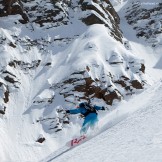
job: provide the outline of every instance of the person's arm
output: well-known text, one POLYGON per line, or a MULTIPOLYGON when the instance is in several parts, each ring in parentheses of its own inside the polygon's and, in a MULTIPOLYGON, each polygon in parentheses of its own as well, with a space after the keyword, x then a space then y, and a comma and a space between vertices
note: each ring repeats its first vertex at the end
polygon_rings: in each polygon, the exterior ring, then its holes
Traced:
POLYGON ((94 105, 96 106, 93 107, 97 110, 105 110, 105 107, 103 105, 102 107, 94 105))
POLYGON ((68 110, 65 112, 72 114, 76 114, 81 113, 81 112, 80 108, 76 108, 78 109, 68 110))

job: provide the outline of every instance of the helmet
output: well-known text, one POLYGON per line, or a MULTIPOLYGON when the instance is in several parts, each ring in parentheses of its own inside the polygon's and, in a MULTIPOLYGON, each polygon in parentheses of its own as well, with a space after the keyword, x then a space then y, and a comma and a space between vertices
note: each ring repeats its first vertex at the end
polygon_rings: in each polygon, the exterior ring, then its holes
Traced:
POLYGON ((84 107, 88 104, 85 102, 83 102, 79 104, 79 107, 84 107))
POLYGON ((86 102, 81 102, 79 105, 79 107, 87 107, 85 106, 90 105, 86 102))

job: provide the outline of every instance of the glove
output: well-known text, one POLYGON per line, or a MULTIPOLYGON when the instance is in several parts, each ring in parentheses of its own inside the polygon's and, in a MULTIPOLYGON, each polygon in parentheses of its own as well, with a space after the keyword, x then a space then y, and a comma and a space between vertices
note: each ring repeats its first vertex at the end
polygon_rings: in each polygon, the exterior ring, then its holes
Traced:
POLYGON ((106 107, 102 106, 101 110, 105 110, 105 108, 106 107))
POLYGON ((70 110, 66 110, 66 113, 70 113, 70 110))

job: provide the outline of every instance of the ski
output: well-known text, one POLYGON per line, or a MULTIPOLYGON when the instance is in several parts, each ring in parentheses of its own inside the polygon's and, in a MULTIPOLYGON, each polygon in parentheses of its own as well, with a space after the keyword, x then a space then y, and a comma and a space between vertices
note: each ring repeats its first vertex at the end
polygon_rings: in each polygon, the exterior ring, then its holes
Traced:
POLYGON ((55 156, 51 158, 50 158, 47 160, 40 161, 42 162, 47 161, 45 162, 50 162, 62 155, 72 149, 78 146, 86 141, 87 141, 88 138, 84 135, 81 136, 77 137, 76 137, 69 141, 68 141, 64 147, 59 149, 59 150, 55 152, 54 155, 52 154, 51 156, 55 156))
POLYGON ((68 144, 65 144, 69 147, 74 147, 84 142, 85 140, 86 142, 87 137, 84 135, 77 137, 73 139, 66 143, 68 144))

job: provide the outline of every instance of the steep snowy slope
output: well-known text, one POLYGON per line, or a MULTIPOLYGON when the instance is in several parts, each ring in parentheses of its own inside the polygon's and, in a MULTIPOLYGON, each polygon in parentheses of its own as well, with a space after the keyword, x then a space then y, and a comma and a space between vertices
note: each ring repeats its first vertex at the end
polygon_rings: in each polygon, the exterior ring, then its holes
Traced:
MULTIPOLYGON (((125 161, 134 162, 132 161, 141 162, 158 162, 162 161, 162 137, 161 139, 162 133, 162 99, 162 82, 157 82, 156 87, 152 86, 147 88, 147 90, 140 94, 135 96, 128 101, 126 101, 119 105, 116 111, 114 111, 103 118, 100 122, 101 126, 104 122, 105 128, 109 128, 99 135, 87 142, 65 153, 61 156, 51 161, 56 162, 60 162, 64 161, 71 162, 81 162, 79 161, 94 162, 102 161, 109 162, 127 162, 125 161), (123 115, 126 119, 114 126, 110 128, 109 127, 118 120, 123 119, 123 115)), ((54 158, 52 155, 45 159, 44 162, 54 158)))
MULTIPOLYGON (((78 134, 83 120, 80 116, 68 116, 63 109, 72 108, 79 102, 91 99, 92 103, 100 105, 108 106, 109 110, 99 113, 101 118, 108 113, 115 109, 122 99, 126 100, 135 94, 142 92, 146 85, 153 83, 153 81, 159 79, 159 70, 154 70, 153 66, 160 68, 161 60, 157 57, 153 55, 153 48, 144 48, 143 44, 139 44, 137 39, 126 34, 129 28, 129 33, 133 33, 130 26, 121 23, 121 27, 124 33, 124 39, 119 27, 120 19, 108 0, 100 1, 74 0, 70 1, 66 0, 49 1, 26 0, 18 1, 11 0, 9 1, 0 1, 0 54, 1 58, 0 63, 0 131, 0 157, 2 161, 10 161, 14 162, 23 161, 37 161, 45 157, 52 152, 63 146, 69 139, 78 134)), ((122 5, 123 3, 127 5, 126 1, 120 1, 122 5)))
MULTIPOLYGON (((103 133, 90 141, 69 152, 54 160, 55 161, 70 161, 68 162, 77 161, 108 161, 112 162, 117 161, 134 161, 143 162, 147 161, 156 162, 162 160, 161 152, 162 148, 161 133, 162 135, 161 126, 162 120, 161 97, 161 89, 162 87, 161 82, 155 82, 153 86, 147 89, 146 91, 139 95, 134 97, 129 101, 122 104, 118 106, 118 110, 114 111, 108 115, 103 119, 101 119, 100 124, 101 125, 105 124, 105 127, 101 127, 109 130, 103 133), (116 126, 114 124, 127 117, 127 119, 116 126), (108 127, 114 126, 113 128, 108 129, 108 127), (136 112, 133 115, 132 112, 136 112)), ((159 46, 153 49, 149 47, 149 45, 135 37, 136 34, 132 27, 127 24, 124 17, 126 10, 119 9, 125 5, 126 5, 126 1, 122 5, 121 2, 117 8, 119 11, 121 22, 120 26, 125 36, 129 41, 128 43, 133 51, 135 50, 137 55, 145 60, 146 69, 146 73, 155 81, 160 79, 162 74, 161 69, 161 59, 159 59, 161 52, 161 47, 159 46)), ((45 161, 46 161, 55 157, 52 155, 47 157, 45 161)))
MULTIPOLYGON (((0 1, 0 5, 1 27, 1 34, 0 38, 1 42, 1 51, 3 59, 2 72, 4 80, 6 81, 2 81, 3 88, 2 93, 5 103, 8 102, 10 97, 8 84, 12 86, 17 89, 21 84, 21 77, 17 71, 21 70, 20 71, 26 74, 33 73, 33 71, 42 71, 41 74, 47 71, 56 63, 51 61, 53 56, 57 54, 56 58, 59 58, 59 52, 64 51, 60 56, 60 61, 63 54, 65 59, 69 51, 65 50, 69 45, 71 43, 88 29, 88 25, 97 24, 104 24, 108 30, 109 35, 118 41, 122 42, 122 37, 121 32, 118 25, 119 23, 119 18, 115 11, 109 2, 97 2, 93 1, 89 2, 85 1, 60 1, 52 2, 47 0, 46 2, 42 1, 39 4, 36 0, 22 1, 18 1, 16 2, 11 0, 8 4, 6 1, 0 1), (87 24, 88 21, 91 24, 87 24)), ((95 48, 95 43, 87 41, 87 45, 83 45, 87 49, 95 48)), ((0 109, 4 115, 6 109, 6 105, 0 109)), ((113 99, 118 98, 116 94, 109 103, 111 104, 113 99)), ((53 94, 48 101, 52 103, 53 94)), ((140 80, 140 88, 142 88, 143 84, 140 80)), ((64 63, 64 58, 63 61, 57 64, 62 66, 61 63, 64 63)), ((113 57, 118 57, 116 52, 113 57)), ((43 82, 46 83, 47 75, 43 82)), ((94 92, 97 96, 98 91, 94 92)), ((78 69, 73 71, 77 73, 78 69)), ((37 86, 39 92, 44 90, 40 90, 37 86)), ((144 68, 140 70, 144 72, 144 68)), ((39 96, 35 99, 39 100, 39 96)), ((36 75, 37 72, 31 75, 36 75)), ((144 67, 143 63, 140 65, 144 67)), ((127 89, 132 90, 131 87, 127 89)), ((59 71, 55 71, 56 74, 59 71)), ((34 101, 35 103, 39 101, 34 101)), ((82 68, 86 67, 86 65, 82 68)))
MULTIPOLYGON (((123 76, 123 78, 131 82, 124 83, 126 88, 132 81, 132 85, 134 84, 132 80, 146 81, 141 67, 143 63, 137 58, 119 42, 118 42, 109 35, 109 30, 103 25, 93 25, 69 46, 66 50, 55 55, 42 55, 36 47, 27 52, 22 47, 16 48, 8 47, 6 44, 1 47, 4 55, 5 49, 7 53, 6 57, 9 61, 0 68, 5 71, 2 75, 3 85, 8 87, 9 95, 9 101, 3 105, 7 107, 6 112, 1 119, 1 124, 3 135, 3 140, 6 144, 2 147, 3 151, 1 156, 6 160, 15 161, 25 160, 32 161, 36 161, 51 152, 58 148, 79 131, 82 119, 80 118, 73 120, 63 112, 61 112, 59 105, 66 107, 73 105, 68 102, 77 102, 76 98, 80 98, 84 99, 84 88, 79 91, 74 93, 75 86, 84 85, 84 80, 89 79, 90 83, 85 90, 92 86, 93 89, 98 86, 103 89, 108 88, 109 92, 103 91, 105 94, 105 101, 109 102, 108 93, 114 90, 120 95, 120 93, 127 94, 127 90, 119 86, 117 92, 117 86, 111 82, 116 81, 123 76), (8 85, 4 78, 5 73, 12 82, 8 85), (73 83, 69 85, 66 81, 70 76, 73 83), (63 94, 71 93, 71 97, 66 98, 63 94), (40 144, 35 141, 44 141, 45 138, 45 144, 40 144), (12 147, 13 152, 9 152, 11 145, 12 147), (56 134, 60 129, 62 132, 56 134), (10 57, 9 53, 12 53, 12 57, 10 57), (49 60, 51 64, 47 66, 49 60), (110 87, 110 82, 113 85, 110 87), (56 109, 60 110, 57 113, 56 109), (16 60, 18 56, 19 61, 16 60), (17 74, 14 77, 13 74, 17 74), (18 76, 20 78, 16 80, 18 76), (74 121, 69 124, 70 121, 74 121), (37 152, 34 155, 33 152, 37 152)), ((7 30, 3 30, 3 35, 9 42, 9 33, 7 30)), ((92 102, 99 104, 105 104, 103 101, 96 98, 92 102)))

